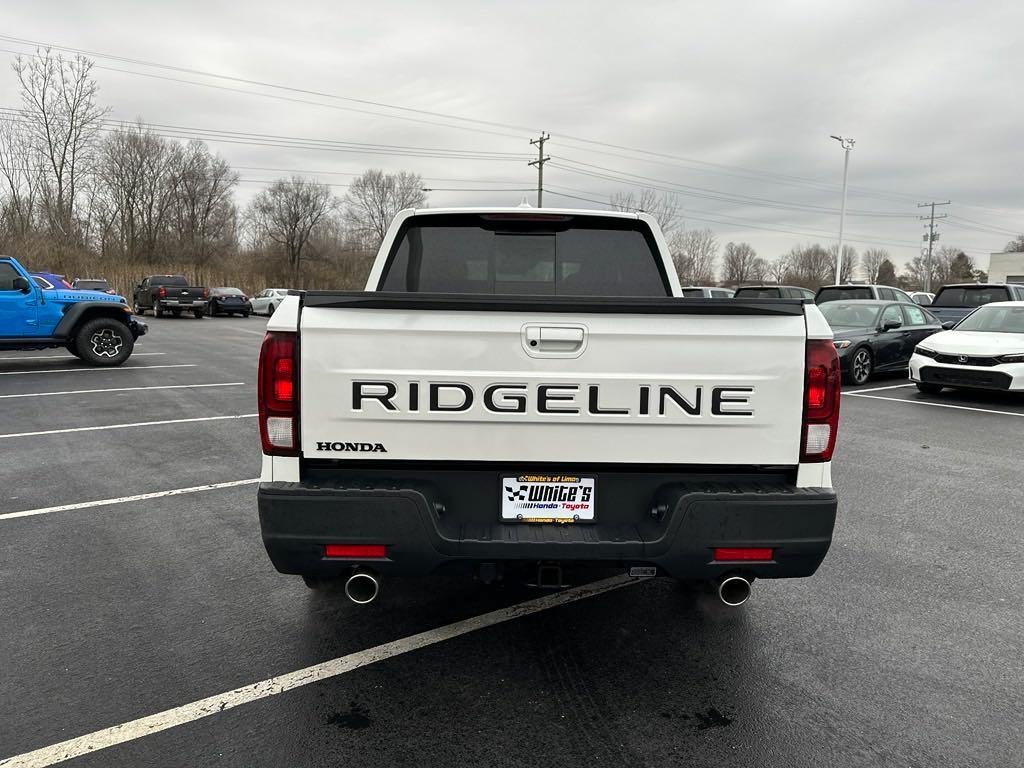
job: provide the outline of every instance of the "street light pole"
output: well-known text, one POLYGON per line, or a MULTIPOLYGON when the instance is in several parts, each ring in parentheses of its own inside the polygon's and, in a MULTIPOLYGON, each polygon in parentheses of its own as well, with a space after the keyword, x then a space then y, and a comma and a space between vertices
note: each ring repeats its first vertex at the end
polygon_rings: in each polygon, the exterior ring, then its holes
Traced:
POLYGON ((835 284, 840 283, 841 273, 841 266, 843 251, 843 236, 847 195, 848 168, 850 152, 855 144, 855 140, 834 135, 830 137, 839 141, 845 152, 844 161, 842 192, 842 202, 839 229, 839 234, 837 254, 835 268, 835 284))

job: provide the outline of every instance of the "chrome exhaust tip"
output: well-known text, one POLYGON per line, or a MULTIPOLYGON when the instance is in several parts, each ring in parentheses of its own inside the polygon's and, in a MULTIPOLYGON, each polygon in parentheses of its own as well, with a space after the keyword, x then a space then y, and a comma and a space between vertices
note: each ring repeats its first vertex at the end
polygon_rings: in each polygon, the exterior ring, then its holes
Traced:
POLYGON ((377 576, 371 572, 364 570, 356 570, 347 580, 345 584, 345 595, 354 603, 362 605, 372 603, 379 595, 380 585, 377 576))
POLYGON ((730 575, 721 579, 718 584, 717 593, 720 600, 725 604, 729 606, 736 607, 742 605, 749 599, 751 591, 751 584, 749 580, 744 577, 736 575, 730 575))

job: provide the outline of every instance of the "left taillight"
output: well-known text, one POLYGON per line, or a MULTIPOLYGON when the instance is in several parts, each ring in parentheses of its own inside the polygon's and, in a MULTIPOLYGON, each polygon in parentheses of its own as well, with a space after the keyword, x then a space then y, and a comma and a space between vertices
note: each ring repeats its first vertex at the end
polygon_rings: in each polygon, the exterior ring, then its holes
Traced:
POLYGON ((834 343, 830 340, 807 340, 805 360, 804 414, 801 441, 801 462, 827 462, 831 460, 837 437, 839 415, 841 371, 834 343))
POLYGON ((263 453, 267 455, 299 456, 299 375, 297 334, 290 332, 271 331, 265 335, 260 352, 258 372, 258 404, 261 440, 263 453))

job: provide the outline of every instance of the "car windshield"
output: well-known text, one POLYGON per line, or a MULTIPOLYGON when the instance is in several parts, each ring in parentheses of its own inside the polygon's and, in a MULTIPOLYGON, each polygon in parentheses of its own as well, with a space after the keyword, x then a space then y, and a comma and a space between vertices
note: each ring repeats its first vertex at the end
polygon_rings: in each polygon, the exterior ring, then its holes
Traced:
POLYGON ((956 331, 1015 333, 1024 334, 1024 306, 988 306, 977 310, 968 316, 955 327, 956 331))
POLYGON ((778 298, 782 296, 780 288, 766 287, 753 287, 749 288, 738 288, 735 294, 734 298, 778 298))
POLYGON ((874 298, 870 287, 864 286, 858 287, 828 287, 820 289, 816 298, 816 303, 821 304, 827 302, 855 299, 870 299, 874 298))
POLYGON ((880 307, 873 304, 864 304, 853 302, 829 302, 819 308, 831 327, 876 327, 880 307))
POLYGON ((1007 288, 1000 286, 954 286, 941 288, 931 304, 936 307, 978 307, 992 302, 1009 300, 1010 296, 1007 288))

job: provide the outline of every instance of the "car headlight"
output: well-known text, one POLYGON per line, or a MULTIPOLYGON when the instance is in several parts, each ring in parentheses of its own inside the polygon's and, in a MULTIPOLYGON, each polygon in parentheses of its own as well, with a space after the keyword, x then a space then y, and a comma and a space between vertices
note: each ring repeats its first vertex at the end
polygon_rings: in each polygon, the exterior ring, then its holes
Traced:
POLYGON ((1024 362, 1024 353, 1012 353, 1004 355, 998 357, 999 361, 1005 363, 1013 363, 1024 362))
POLYGON ((849 347, 853 343, 849 340, 834 340, 833 342, 836 349, 845 349, 849 347))
POLYGON ((915 347, 915 353, 926 357, 933 358, 937 357, 937 352, 926 347, 920 346, 915 347))

